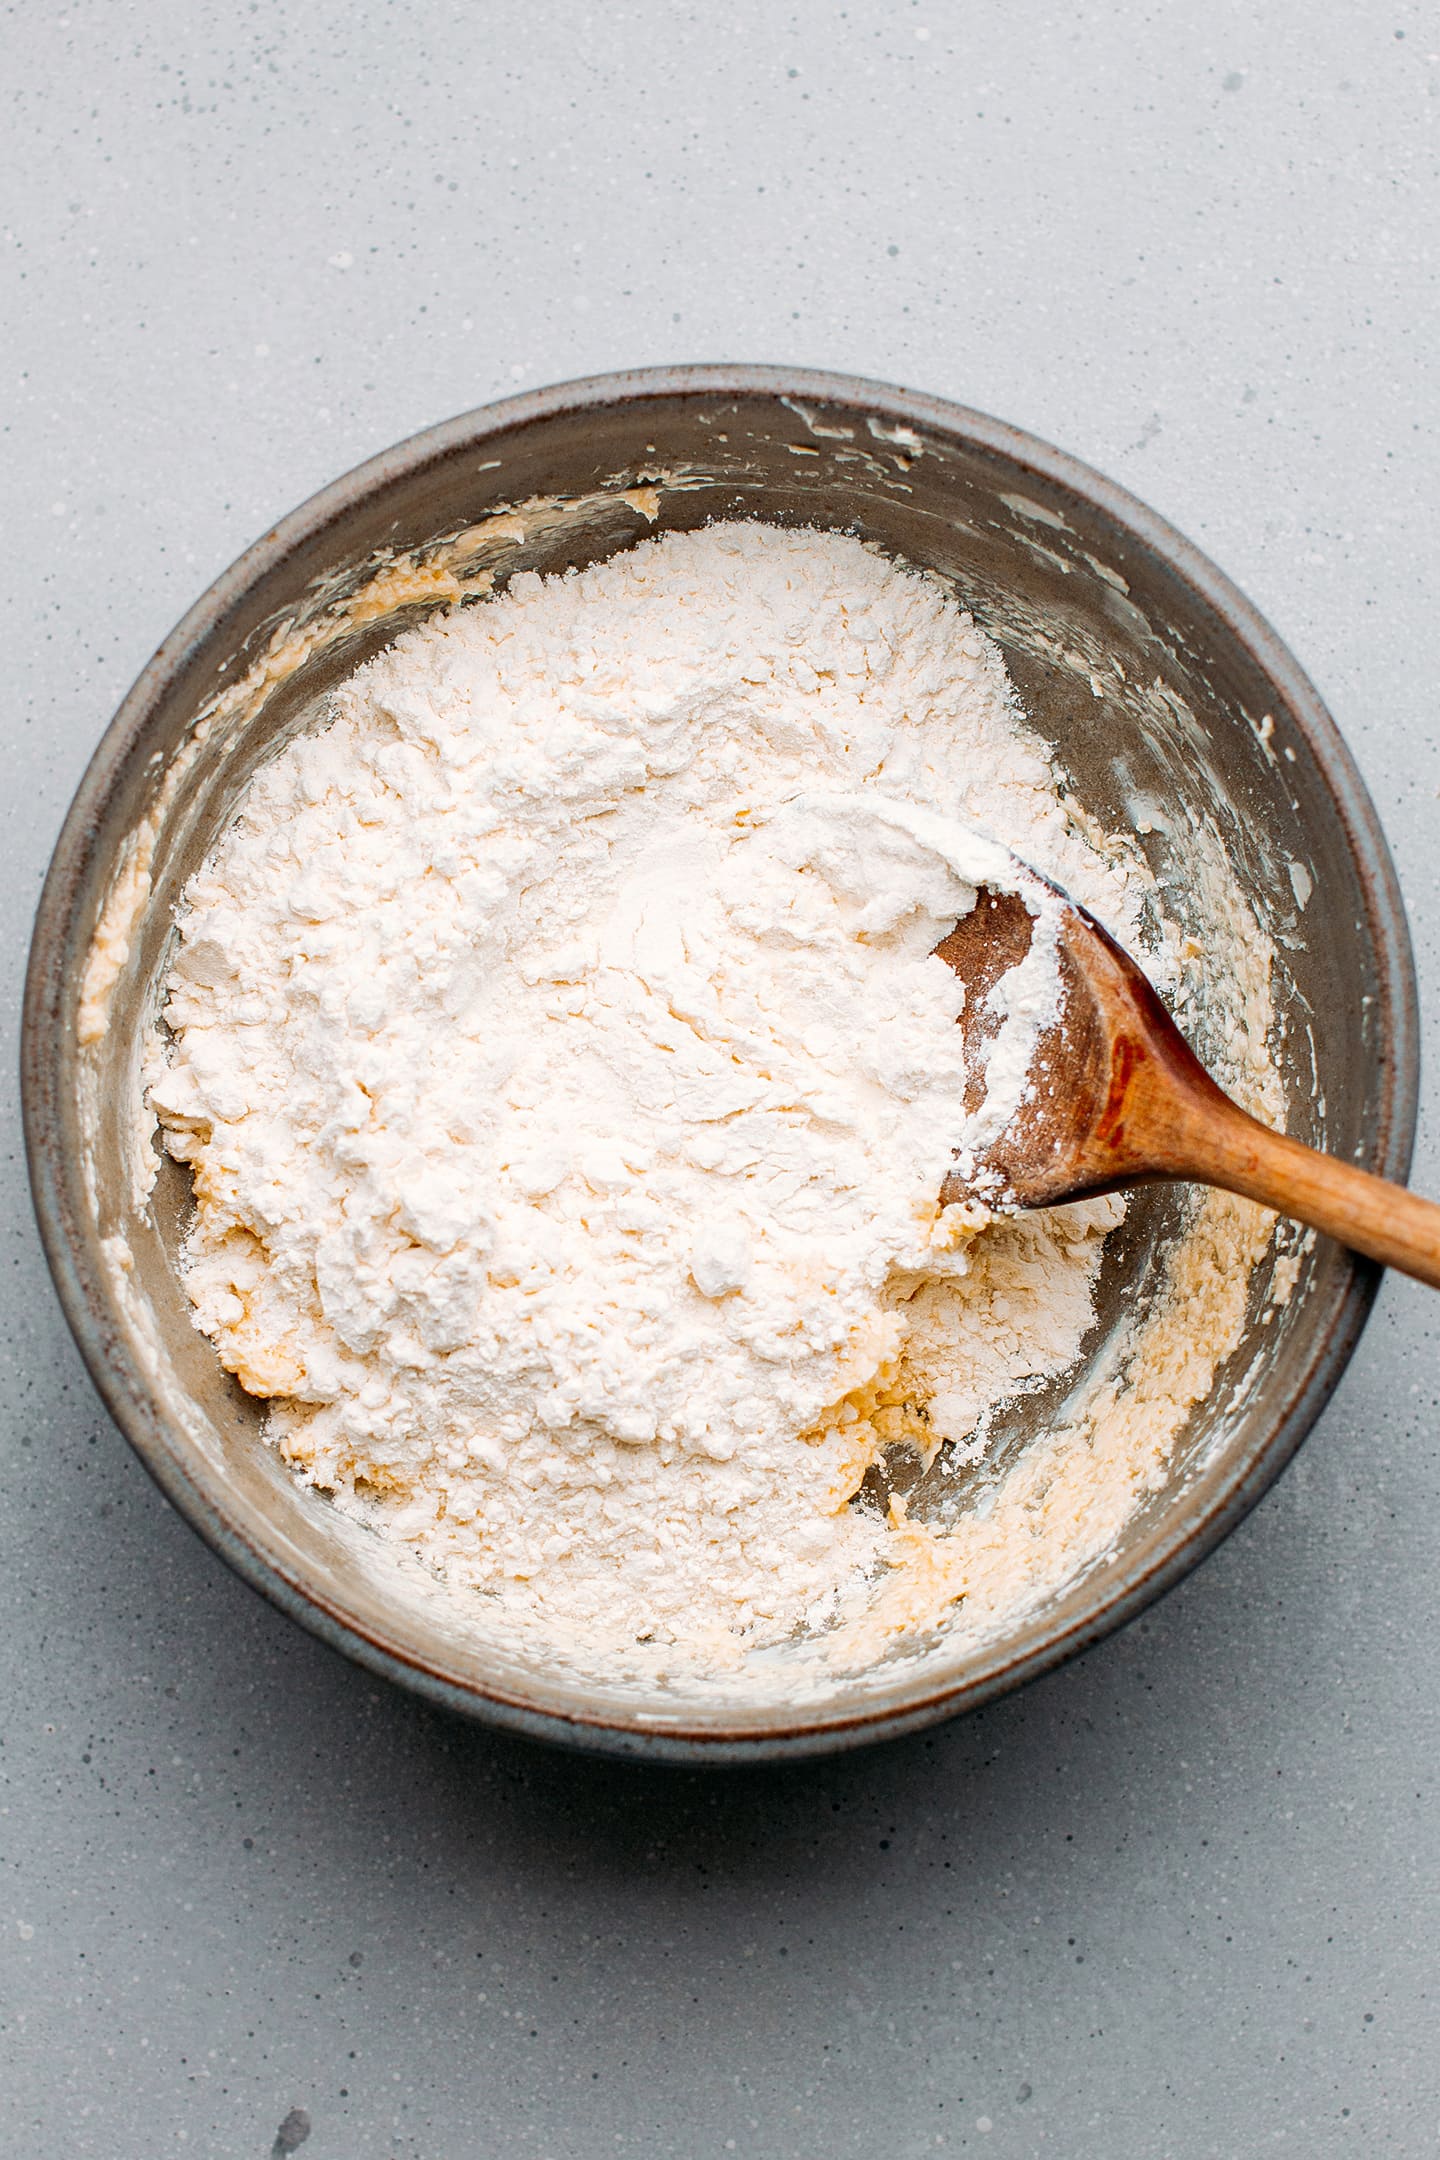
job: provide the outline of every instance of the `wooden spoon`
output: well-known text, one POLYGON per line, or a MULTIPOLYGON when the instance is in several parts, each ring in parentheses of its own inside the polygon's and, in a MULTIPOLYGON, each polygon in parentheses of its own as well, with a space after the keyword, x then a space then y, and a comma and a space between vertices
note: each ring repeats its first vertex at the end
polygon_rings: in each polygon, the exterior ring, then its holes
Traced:
MULTIPOLYGON (((1267 1128, 1229 1099, 1201 1066, 1140 969, 1086 910, 1057 893, 1062 909, 1058 942, 1062 986, 1061 1017, 1042 1034, 1032 1061, 1028 1099, 979 1159, 980 1181, 952 1167, 940 1196, 948 1204, 1002 1183, 1001 1204, 1034 1209, 1151 1180, 1192 1180, 1224 1187, 1317 1228, 1358 1251, 1440 1289, 1440 1205, 1267 1128)), ((984 1056, 1003 1019, 990 993, 1029 950, 1034 921, 1021 897, 982 888, 975 909, 935 948, 966 984, 967 1109, 984 1102, 984 1056)))

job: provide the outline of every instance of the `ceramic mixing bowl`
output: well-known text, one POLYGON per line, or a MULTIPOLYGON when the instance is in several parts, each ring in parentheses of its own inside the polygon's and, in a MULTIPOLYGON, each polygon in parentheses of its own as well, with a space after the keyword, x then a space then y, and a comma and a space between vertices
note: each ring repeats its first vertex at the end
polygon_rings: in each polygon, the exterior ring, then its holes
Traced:
MULTIPOLYGON (((261 1416, 194 1328, 176 1264, 189 1190, 179 1165, 163 1165, 151 1202, 141 1198, 150 1139, 138 1118, 141 1043, 153 1024, 175 903, 256 766, 331 683, 426 611, 532 571, 589 563, 650 533, 736 515, 847 528, 943 575, 999 644, 1032 720, 1101 824, 1137 829, 1167 905, 1185 922, 1185 827, 1209 820, 1275 947, 1280 1050, 1296 1134, 1395 1179, 1408 1169, 1417 1083, 1416 996, 1405 920, 1385 842, 1352 762, 1314 691, 1272 631, 1201 554, 1123 490, 1017 429, 942 401, 844 377, 746 366, 620 374, 515 398, 429 430, 340 479, 269 531, 191 610, 143 672, 98 749, 62 831, 39 910, 27 989, 23 1053, 26 1132, 40 1226, 61 1299, 88 1366, 113 1415, 167 1495, 239 1573, 330 1644, 438 1703, 528 1733, 651 1758, 722 1761, 804 1754, 915 1728, 1017 1686, 1133 1616, 1209 1551, 1272 1482, 1317 1416, 1353 1349, 1375 1291, 1378 1271, 1322 1239, 1305 1252, 1289 1303, 1269 1303, 1271 1264, 1256 1269, 1246 1335, 1190 1418, 1162 1486, 1137 1507, 1115 1547, 1048 1604, 987 1645, 894 1662, 797 1705, 654 1696, 577 1679, 487 1640, 482 1616, 294 1478, 260 1435, 261 1416)), ((1155 1187, 1137 1198, 1107 1260, 1087 1357, 1100 1356, 1133 1287, 1143 1296, 1175 1225, 1179 1196, 1155 1187)), ((1048 1412, 1042 1396, 997 1441, 1002 1462, 1048 1412)))

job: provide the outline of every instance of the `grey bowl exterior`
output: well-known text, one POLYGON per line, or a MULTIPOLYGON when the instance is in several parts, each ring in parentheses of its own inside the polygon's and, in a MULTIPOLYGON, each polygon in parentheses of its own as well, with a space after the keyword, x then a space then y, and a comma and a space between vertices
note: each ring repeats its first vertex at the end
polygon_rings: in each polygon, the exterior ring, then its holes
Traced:
POLYGON ((635 419, 689 421, 704 408, 764 413, 798 437, 789 415, 850 414, 862 441, 946 444, 1044 506, 1068 505, 1072 526, 1123 541, 1132 564, 1176 594, 1291 728, 1352 882, 1373 1024, 1354 1083, 1365 1099, 1353 1149, 1381 1174, 1403 1179, 1411 1156, 1418 1083, 1417 997, 1407 927, 1392 865, 1375 813, 1349 754, 1311 685, 1271 628, 1200 552, 1123 489, 1017 428, 946 402, 843 376, 756 366, 652 369, 552 387, 456 418, 383 453, 307 501, 239 558, 185 617, 147 665, 102 740, 66 819, 39 904, 25 995, 21 1078, 26 1139, 40 1233, 68 1322, 106 1406, 166 1495, 240 1575, 334 1648, 444 1707, 524 1734, 618 1755, 710 1765, 805 1755, 904 1733, 982 1703, 1063 1661, 1132 1618, 1198 1563, 1257 1502, 1309 1431, 1351 1356, 1376 1292, 1378 1270, 1338 1254, 1318 1290, 1302 1356, 1269 1393, 1262 1428, 1226 1466, 1223 1478, 1145 1539, 1095 1590, 1013 1645, 1000 1645, 956 1682, 824 1719, 781 1718, 759 1731, 699 1718, 666 1726, 534 1702, 523 1689, 459 1683, 443 1661, 394 1645, 266 1544, 262 1523, 239 1520, 159 1402, 117 1317, 79 1157, 75 993, 118 835, 132 822, 160 717, 193 713, 262 624, 316 576, 388 542, 424 540, 426 487, 437 474, 484 470, 502 446, 528 445, 530 481, 564 492, 591 485, 636 446, 635 419))

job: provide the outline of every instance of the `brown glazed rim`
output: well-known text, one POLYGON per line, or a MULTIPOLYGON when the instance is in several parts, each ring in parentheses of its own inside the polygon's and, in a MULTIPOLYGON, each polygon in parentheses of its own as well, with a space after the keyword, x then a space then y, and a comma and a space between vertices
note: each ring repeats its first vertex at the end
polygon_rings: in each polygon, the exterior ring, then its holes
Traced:
POLYGON ((1397 1180, 1409 1171, 1418 1097, 1418 1003, 1410 939, 1395 872, 1376 814, 1351 756, 1313 687, 1270 625, 1198 549, 1123 488, 1019 428, 940 399, 842 374, 751 365, 705 365, 634 370, 556 385, 477 409, 422 432, 344 475, 293 511, 236 561, 183 618, 144 669, 100 742, 67 815, 40 898, 26 982, 21 1055, 25 1138, 38 1225, 62 1305, 88 1369, 112 1416, 166 1496, 240 1576, 333 1648, 442 1707, 524 1735, 614 1755, 707 1765, 797 1758, 900 1735, 988 1701, 1057 1665, 1129 1621, 1188 1572, 1245 1516, 1283 1469, 1321 1412, 1355 1347, 1378 1288, 1380 1269, 1353 1257, 1303 1376, 1209 1509, 1161 1537, 1091 1612, 1019 1654, 1000 1651, 972 1677, 901 1706, 750 1735, 698 1718, 689 1729, 540 1712, 516 1696, 467 1687, 384 1646, 258 1551, 195 1485, 182 1451, 108 1313, 102 1261, 75 1151, 66 1145, 61 1086, 69 1011, 65 972, 75 968, 86 896, 99 869, 94 848, 102 814, 149 713, 249 588, 377 488, 506 430, 638 400, 760 396, 811 399, 957 437, 1084 499, 1121 526, 1202 597, 1265 674, 1322 773, 1357 864, 1376 960, 1384 1059, 1377 1077, 1377 1135, 1371 1166, 1397 1180))

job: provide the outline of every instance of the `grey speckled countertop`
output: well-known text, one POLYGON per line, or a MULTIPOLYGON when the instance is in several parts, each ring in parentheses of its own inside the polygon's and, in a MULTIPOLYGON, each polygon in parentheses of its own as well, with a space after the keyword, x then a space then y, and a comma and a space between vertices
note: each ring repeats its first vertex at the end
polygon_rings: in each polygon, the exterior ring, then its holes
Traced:
MULTIPOLYGON (((919 1740, 784 1773, 700 1776, 597 1766, 460 1729, 341 1663, 234 1581, 158 1497, 99 1408, 58 1315, 30 1220, 13 1099, 6 1095, 0 1539, 0 2152, 71 2159, 456 2160, 490 2156, 904 2160, 938 2151, 1093 2160, 1433 2153, 1440 2142, 1437 1947, 1438 1301, 1392 1279, 1341 1392, 1288 1475, 1215 1558, 1137 1626, 1018 1698, 919 1740)), ((1440 814, 1433 649, 1440 579, 1436 176, 1440 22, 1413 6, 997 0, 703 5, 275 0, 84 0, 5 9, 4 126, 4 1018, 12 1037, 30 915, 58 820, 112 707, 157 640, 205 583, 280 512, 351 463, 429 421, 524 385, 645 361, 738 357, 840 367, 952 395, 1030 426, 1124 480, 1198 540, 1249 590, 1312 670, 1361 761, 1395 849, 1428 996, 1440 970, 1440 814)), ((1423 1102, 1417 1181, 1440 1190, 1433 1086, 1423 1102)))

